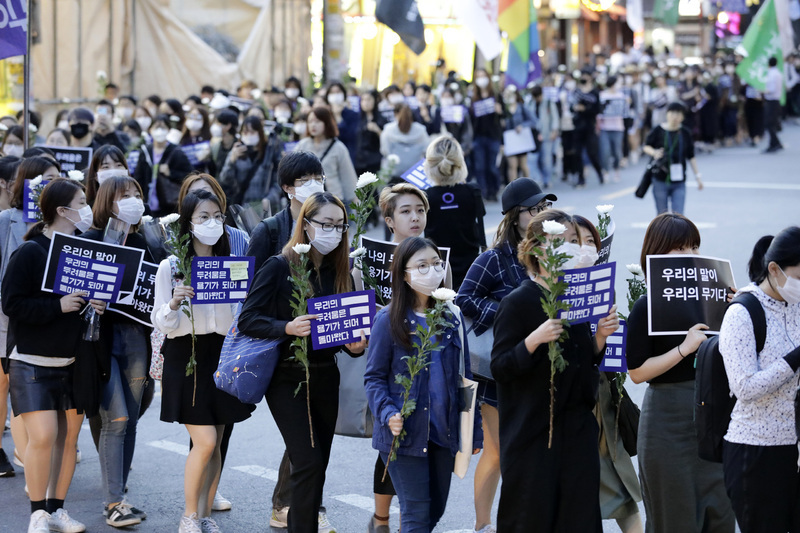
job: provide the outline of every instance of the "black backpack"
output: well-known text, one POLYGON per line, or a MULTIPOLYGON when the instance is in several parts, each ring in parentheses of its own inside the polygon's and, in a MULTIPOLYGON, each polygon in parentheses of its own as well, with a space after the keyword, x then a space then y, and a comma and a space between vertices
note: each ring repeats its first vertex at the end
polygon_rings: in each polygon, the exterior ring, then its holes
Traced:
MULTIPOLYGON (((719 348, 719 336, 713 336, 702 343, 697 352, 696 361, 695 402, 695 425, 698 442, 699 457, 709 461, 722 463, 723 438, 727 431, 736 398, 731 393, 727 375, 719 348)), ((741 293, 735 297, 729 305, 740 304, 747 309, 753 322, 757 353, 762 351, 766 337, 766 318, 764 310, 756 296, 751 293, 741 293)))

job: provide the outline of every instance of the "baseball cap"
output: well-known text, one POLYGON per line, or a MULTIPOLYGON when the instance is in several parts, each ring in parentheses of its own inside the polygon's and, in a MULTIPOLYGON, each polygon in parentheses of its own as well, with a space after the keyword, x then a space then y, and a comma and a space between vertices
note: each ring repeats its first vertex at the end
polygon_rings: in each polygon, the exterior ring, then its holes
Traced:
POLYGON ((502 196, 502 214, 506 213, 516 206, 531 207, 536 205, 545 199, 553 201, 557 201, 557 197, 553 194, 543 192, 539 186, 533 179, 527 178, 520 178, 511 182, 504 190, 502 196))

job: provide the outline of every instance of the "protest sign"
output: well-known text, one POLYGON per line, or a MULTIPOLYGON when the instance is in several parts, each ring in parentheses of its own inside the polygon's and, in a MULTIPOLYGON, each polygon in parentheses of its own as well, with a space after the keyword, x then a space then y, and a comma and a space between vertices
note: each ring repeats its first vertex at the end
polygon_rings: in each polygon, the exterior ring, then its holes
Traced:
POLYGON ((652 335, 685 335, 692 326, 698 323, 703 323, 710 327, 703 333, 718 333, 727 307, 727 294, 730 287, 736 287, 729 260, 691 254, 681 255, 668 255, 647 256, 647 275, 648 333, 652 335))
POLYGON ((154 304, 154 294, 156 274, 158 269, 158 264, 143 261, 140 269, 138 273, 138 281, 134 295, 133 300, 130 304, 110 304, 107 310, 123 315, 147 326, 152 326, 151 319, 151 314, 154 304))
POLYGON ((353 111, 359 113, 361 112, 360 100, 360 96, 356 95, 348 96, 347 100, 349 108, 353 111))
POLYGON ((34 189, 30 184, 31 180, 25 180, 23 187, 23 208, 22 221, 28 223, 34 223, 39 221, 40 217, 40 209, 38 201, 38 197, 43 189, 49 182, 49 180, 43 180, 35 187, 36 191, 34 189))
POLYGON ((65 295, 78 291, 82 291, 86 293, 85 299, 94 299, 109 302, 117 301, 121 281, 125 268, 124 264, 101 261, 92 258, 88 258, 62 253, 58 257, 58 261, 55 272, 55 283, 53 289, 53 293, 65 295))
MULTIPOLYGON (((625 321, 620 319, 620 324, 618 329, 611 335, 607 338, 604 358, 599 366, 599 370, 605 372, 627 372, 628 370, 625 349, 626 351, 627 333, 627 325, 625 321)), ((593 336, 596 332, 597 326, 597 322, 593 322, 591 325, 593 336)))
POLYGON ((195 304, 237 303, 246 297, 254 272, 255 257, 193 257, 192 262, 192 284, 195 294, 191 301, 195 304))
POLYGON ((459 124, 463 123, 466 111, 464 107, 460 105, 450 105, 446 106, 441 106, 441 118, 444 123, 455 123, 459 124))
POLYGON ((135 170, 138 164, 141 152, 137 149, 138 150, 132 150, 127 154, 126 159, 128 166, 128 171, 131 176, 135 175, 135 170))
POLYGON ((531 129, 528 127, 523 127, 519 133, 514 129, 503 131, 503 148, 505 156, 510 156, 524 154, 535 151, 536 147, 531 129))
POLYGON ((601 248, 598 254, 598 261, 594 264, 598 265, 608 263, 610 256, 611 247, 614 235, 615 229, 615 223, 613 219, 610 220, 607 231, 607 236, 601 240, 601 248))
POLYGON ((497 102, 494 97, 490 97, 485 99, 473 102, 473 108, 474 116, 478 118, 495 112, 495 106, 497 102))
POLYGON ((27 12, 28 1, 24 0, 6 0, 5 5, 0 4, 0 14, 3 16, 0 19, 0 59, 27 54, 27 29, 28 25, 27 12))
POLYGON ((564 279, 569 285, 564 294, 558 299, 565 302, 571 307, 568 311, 561 312, 559 318, 568 320, 572 324, 595 321, 608 313, 614 302, 614 286, 616 266, 615 262, 583 268, 567 270, 564 275, 564 279))
POLYGON ((376 312, 375 293, 371 290, 366 290, 323 297, 308 299, 308 313, 319 317, 311 321, 311 329, 312 345, 315 350, 360 341, 362 333, 369 339, 372 321, 376 312))
POLYGON ((73 170, 84 170, 90 167, 93 151, 92 147, 73 147, 51 146, 44 146, 54 152, 54 158, 60 163, 62 175, 66 176, 68 171, 73 170))
POLYGON ((196 167, 210 155, 210 141, 202 141, 197 143, 181 146, 181 150, 184 152, 192 166, 196 167))
POLYGON ((401 178, 422 190, 425 190, 433 186, 433 184, 426 175, 424 168, 425 159, 422 159, 416 164, 402 174, 401 178))
MULTIPOLYGON (((65 294, 61 288, 64 267, 77 268, 84 272, 107 272, 101 269, 93 269, 92 265, 105 265, 110 264, 124 266, 114 273, 119 279, 118 289, 114 291, 114 298, 109 300, 105 298, 96 298, 115 303, 131 304, 133 300, 138 280, 138 275, 144 255, 144 250, 96 241, 56 232, 52 236, 42 288, 44 291, 65 294), (68 264, 61 261, 61 256, 89 260, 89 264, 85 265, 68 264)), ((98 285, 98 291, 102 293, 110 291, 107 287, 101 289, 98 285)), ((65 284, 65 287, 74 287, 75 285, 65 284)), ((97 277, 91 281, 97 281, 97 277)), ((89 290, 85 288, 79 290, 89 290)))

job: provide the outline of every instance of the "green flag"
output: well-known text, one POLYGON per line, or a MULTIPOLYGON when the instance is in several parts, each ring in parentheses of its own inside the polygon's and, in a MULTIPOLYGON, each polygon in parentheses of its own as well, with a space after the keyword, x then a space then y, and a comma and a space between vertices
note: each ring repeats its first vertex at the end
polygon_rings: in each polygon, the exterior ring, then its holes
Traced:
POLYGON ((676 26, 679 19, 679 0, 655 0, 653 11, 653 18, 661 21, 667 26, 676 26))
MULTIPOLYGON (((765 91, 769 57, 776 57, 778 70, 783 74, 784 68, 784 63, 776 12, 774 0, 767 0, 761 7, 751 22, 740 45, 736 47, 736 52, 745 57, 737 66, 736 71, 742 81, 760 91, 765 91)), ((781 97, 781 103, 785 103, 785 85, 781 97)))

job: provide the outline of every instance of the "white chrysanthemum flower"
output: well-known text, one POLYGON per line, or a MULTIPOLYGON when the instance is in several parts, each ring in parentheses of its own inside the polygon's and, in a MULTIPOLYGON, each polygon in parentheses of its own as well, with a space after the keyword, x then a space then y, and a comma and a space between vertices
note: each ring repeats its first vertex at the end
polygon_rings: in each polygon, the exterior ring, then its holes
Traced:
POLYGON ((177 213, 174 213, 167 215, 160 218, 160 223, 165 226, 171 224, 175 222, 180 218, 178 214, 177 213))
POLYGON ((38 128, 33 124, 29 124, 29 128, 30 132, 35 134, 36 133, 38 132, 38 128))
POLYGON ((448 302, 453 301, 456 296, 456 292, 448 288, 440 287, 432 292, 431 296, 436 300, 448 302))
POLYGON ((365 255, 367 251, 365 247, 359 247, 352 251, 349 255, 349 257, 355 259, 361 257, 365 255))
POLYGON ((609 213, 613 210, 614 206, 613 204, 606 204, 602 205, 598 205, 597 204, 596 209, 600 215, 606 215, 609 213))
POLYGON ((364 172, 358 179, 356 186, 356 189, 360 189, 378 181, 377 177, 374 173, 370 172, 364 172))
POLYGON ((543 231, 550 235, 560 235, 564 233, 567 228, 562 224, 558 222, 549 220, 543 222, 543 231))
POLYGON ((105 80, 107 79, 107 75, 105 71, 101 70, 98 70, 96 74, 96 78, 99 80, 105 80))
POLYGON ((148 224, 152 222, 154 220, 152 216, 148 215, 144 215, 141 220, 144 224, 148 224))
POLYGON ((292 247, 293 251, 299 255, 307 254, 311 249, 311 245, 309 244, 307 244, 299 243, 292 247))
POLYGON ((8 129, 8 127, 4 124, 0 123, 0 131, 7 131, 8 129))
POLYGON ((43 181, 43 177, 42 175, 38 175, 30 181, 30 187, 32 188, 38 186, 43 181))
POLYGON ((84 179, 84 173, 78 170, 71 170, 69 171, 68 172, 68 177, 70 180, 79 181, 83 181, 84 179))
POLYGON ((627 264, 626 267, 632 274, 636 275, 643 276, 643 271, 641 265, 637 264, 627 264))
POLYGON ((387 157, 387 162, 393 165, 397 165, 400 161, 400 157, 398 155, 394 154, 389 154, 387 157))

